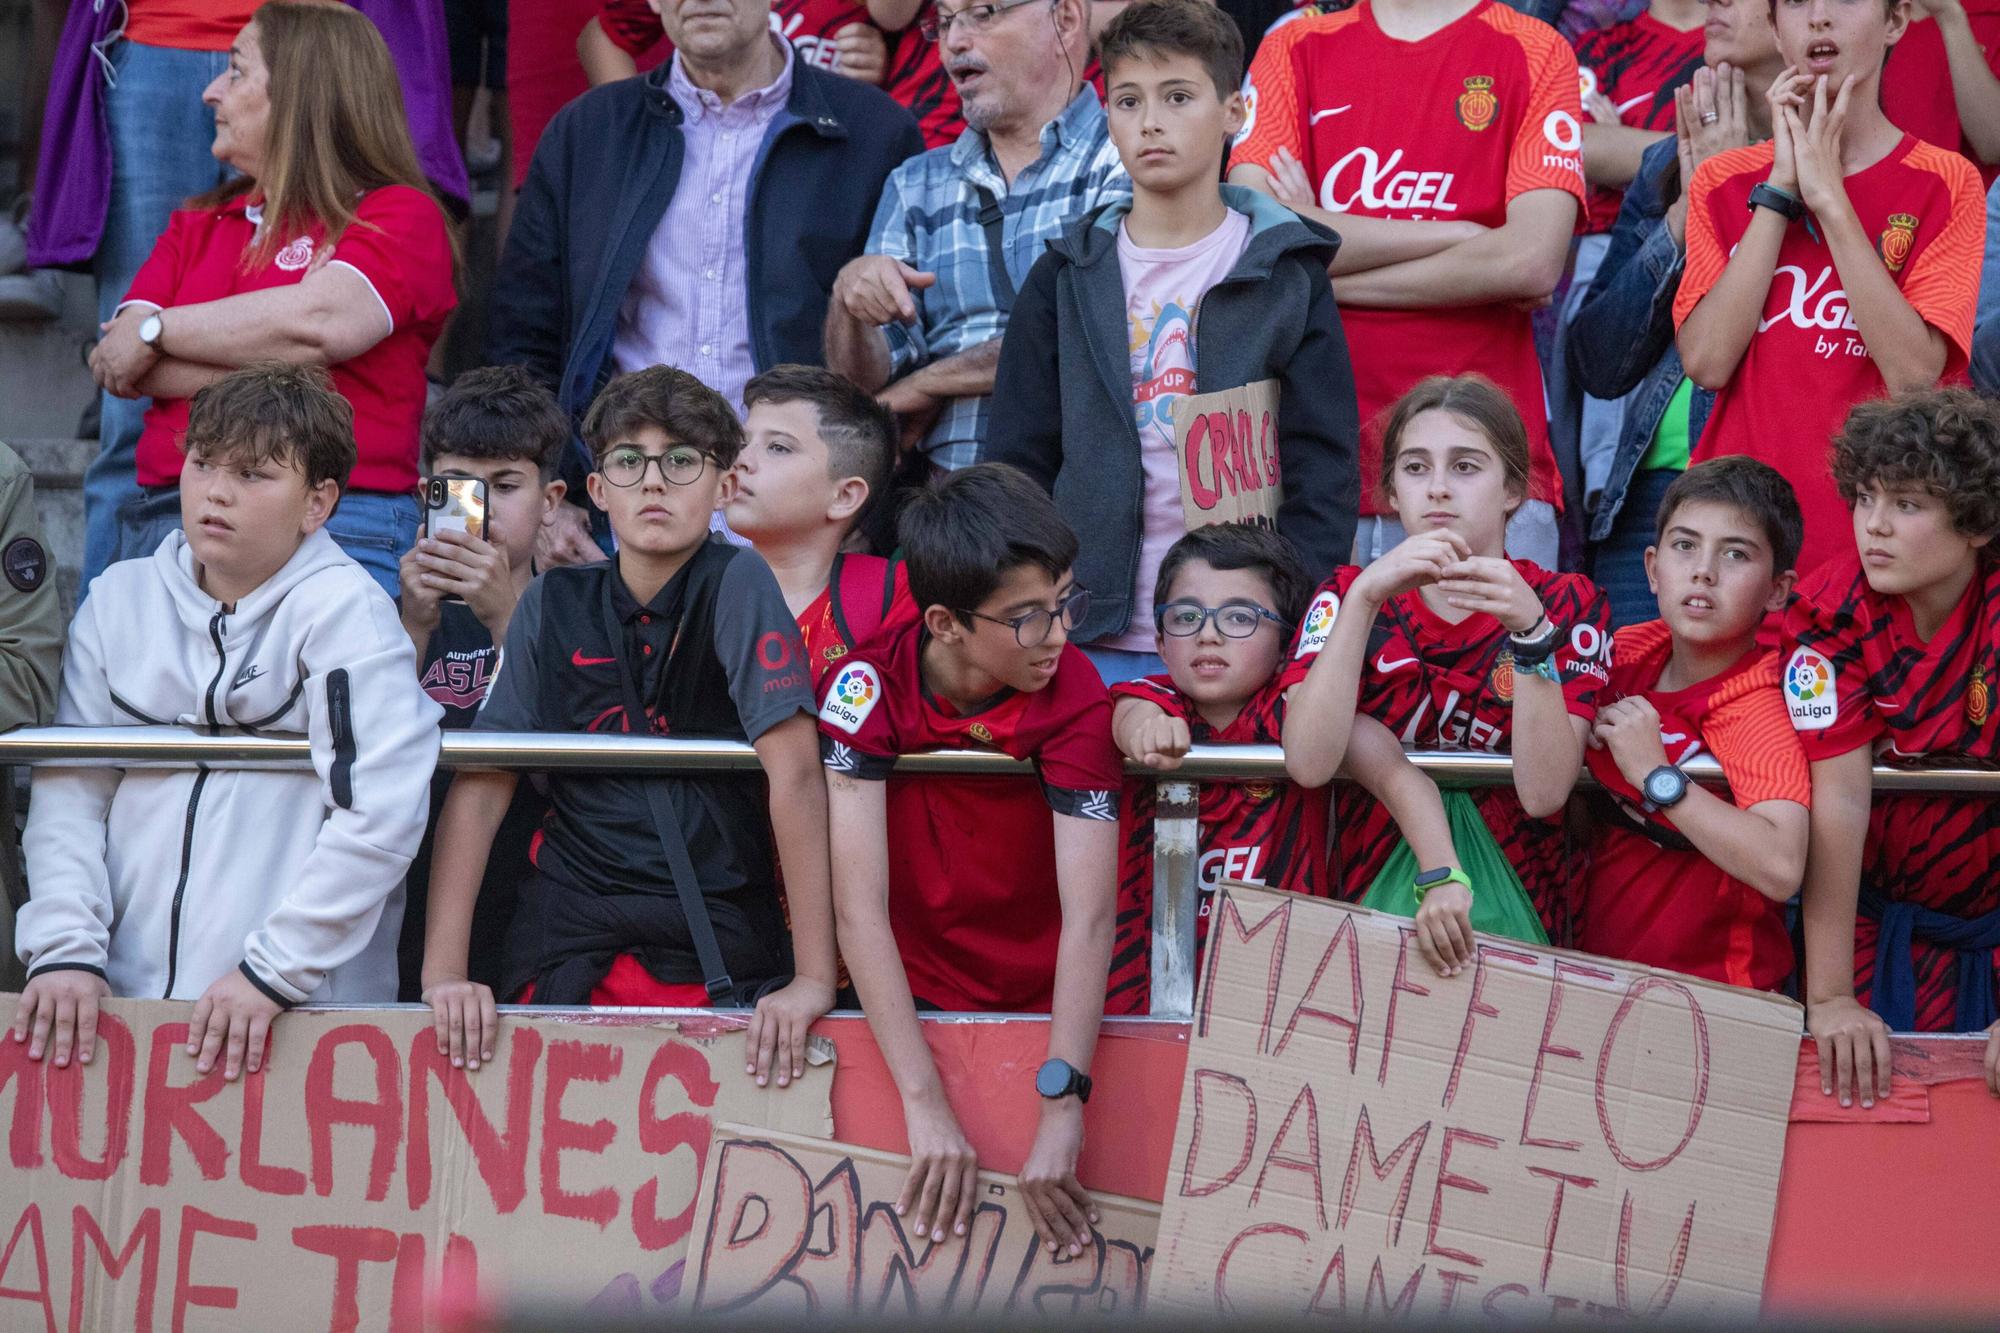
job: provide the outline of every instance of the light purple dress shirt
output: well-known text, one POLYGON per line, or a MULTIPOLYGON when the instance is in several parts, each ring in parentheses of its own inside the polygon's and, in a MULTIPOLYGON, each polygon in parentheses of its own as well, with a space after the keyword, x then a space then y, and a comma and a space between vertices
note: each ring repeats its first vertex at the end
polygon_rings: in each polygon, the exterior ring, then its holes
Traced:
POLYGON ((683 112, 684 160, 672 199, 648 244, 647 255, 621 307, 613 347, 614 364, 623 373, 664 363, 689 372, 720 393, 741 413, 744 388, 754 373, 747 304, 747 258, 744 247, 745 213, 753 166, 771 121, 789 100, 795 57, 789 43, 779 42, 784 64, 775 81, 726 105, 714 94, 691 83, 678 53, 673 58, 667 89, 683 112))

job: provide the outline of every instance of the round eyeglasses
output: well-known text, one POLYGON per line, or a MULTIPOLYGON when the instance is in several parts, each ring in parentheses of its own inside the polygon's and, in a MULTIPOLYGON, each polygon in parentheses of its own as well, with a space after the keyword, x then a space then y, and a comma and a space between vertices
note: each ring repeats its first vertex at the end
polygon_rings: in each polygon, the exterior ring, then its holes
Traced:
POLYGON ((1066 632, 1073 631, 1087 614, 1090 606, 1091 594, 1086 588, 1077 587, 1059 602, 1055 609, 1037 608, 1016 617, 1000 618, 969 610, 961 612, 965 616, 1013 628, 1018 645, 1025 648, 1038 647, 1047 640, 1056 622, 1060 620, 1066 632))
POLYGON ((697 480, 710 460, 706 454, 693 448, 678 447, 661 454, 649 454, 633 447, 619 447, 608 451, 597 469, 609 484, 623 488, 628 488, 642 483, 649 466, 656 464, 664 480, 674 485, 686 486, 697 480))
POLYGON ((1162 633, 1172 637, 1191 637, 1200 634, 1211 619, 1224 637, 1240 640, 1252 636, 1266 619, 1282 628, 1289 628, 1288 622, 1263 607, 1244 603, 1234 603, 1218 607, 1206 607, 1191 601, 1178 601, 1165 606, 1156 611, 1156 624, 1162 633))

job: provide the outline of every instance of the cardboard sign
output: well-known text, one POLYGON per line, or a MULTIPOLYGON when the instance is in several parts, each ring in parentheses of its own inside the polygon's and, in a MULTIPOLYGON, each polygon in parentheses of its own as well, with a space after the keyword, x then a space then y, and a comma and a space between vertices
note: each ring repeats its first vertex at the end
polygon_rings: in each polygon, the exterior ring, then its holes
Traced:
MULTIPOLYGON (((494 1063, 470 1075, 438 1056, 430 1013, 416 1008, 288 1013, 276 1022, 267 1071, 225 1084, 220 1068, 201 1078, 184 1049, 189 1003, 108 1001, 93 1064, 62 1069, 26 1058, 26 1046, 0 1036, 0 1121, 7 1161, 0 1197, 0 1329, 421 1329, 425 1296, 439 1281, 493 1309, 517 1299, 613 1312, 656 1311, 676 1298, 714 1122, 743 1120, 810 1133, 830 1133, 830 1068, 812 1069, 792 1089, 760 1091, 745 1074, 741 1021, 718 1017, 700 1034, 662 1025, 504 1016, 494 1063)), ((0 997, 0 1024, 10 1024, 18 997, 0 997)))
POLYGON ((763 1318, 803 1314, 846 1316, 961 1316, 978 1313, 1041 1317, 1142 1311, 1160 1212, 1157 1204, 1095 1194, 1101 1219, 1092 1245, 1079 1257, 1052 1256, 1039 1241, 1011 1178, 980 1172, 976 1209, 966 1238, 912 1239, 894 1210, 911 1159, 869 1149, 730 1126, 718 1128, 695 1217, 691 1288, 694 1311, 763 1318))
POLYGON ((1243 521, 1274 525, 1282 497, 1278 429, 1279 383, 1265 379, 1231 390, 1182 397, 1175 405, 1175 425, 1183 514, 1189 531, 1210 524, 1243 521))
POLYGON ((1466 1315, 1543 1320, 1563 1312, 1741 1318, 1757 1314, 1768 1252, 1802 1017, 1792 1001, 1574 953, 1481 936, 1477 963, 1443 979, 1421 962, 1408 920, 1318 900, 1231 885, 1216 894, 1162 1217, 1154 1308, 1418 1318, 1466 1315))

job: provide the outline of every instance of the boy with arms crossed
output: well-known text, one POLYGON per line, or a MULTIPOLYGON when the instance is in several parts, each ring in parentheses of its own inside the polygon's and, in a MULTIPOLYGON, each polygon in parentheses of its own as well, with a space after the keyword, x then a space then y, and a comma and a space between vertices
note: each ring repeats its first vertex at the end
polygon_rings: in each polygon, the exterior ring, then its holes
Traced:
POLYGON ((1074 581, 1077 540, 1041 489, 1012 467, 984 463, 957 472, 910 501, 899 522, 918 621, 879 639, 827 677, 819 719, 832 820, 844 835, 834 883, 841 951, 902 1100, 913 1163, 897 1208, 935 1240, 968 1233, 975 1201, 977 1160, 949 1104, 917 1019, 918 1008, 1051 1014, 1048 1059, 1036 1077, 1043 1115, 1020 1181, 1030 1216, 1045 1243, 1080 1255, 1096 1213, 1075 1175, 1113 933, 1120 763, 1110 735, 1110 702, 1094 669, 1067 636, 1087 611, 1089 594, 1074 581), (1036 764, 1040 793, 1015 777, 890 777, 898 755, 938 748, 988 748, 1036 764))
POLYGON ((1775 989, 1791 974, 1795 960, 1783 910, 1803 878, 1812 790, 1808 765, 1786 713, 1777 660, 1756 642, 1765 616, 1782 611, 1789 597, 1803 522, 1792 489, 1774 469, 1755 460, 1730 456, 1697 465, 1672 482, 1663 500, 1646 566, 1662 618, 1625 627, 1614 635, 1610 681, 1591 734, 1587 765, 1604 790, 1590 801, 1595 816, 1579 943, 1586 951, 1757 989, 1775 989), (1677 766, 1704 752, 1722 764, 1728 791, 1719 793, 1691 784, 1677 766))
POLYGON ((388 1003, 394 996, 403 875, 423 833, 424 793, 438 754, 437 708, 417 686, 412 648, 385 593, 324 531, 356 457, 351 408, 318 368, 268 364, 231 372, 191 400, 180 486, 183 524, 149 557, 116 563, 96 580, 72 627, 56 721, 71 726, 183 725, 214 735, 278 732, 309 736, 312 770, 44 768, 37 773, 24 844, 32 897, 19 916, 17 946, 30 974, 13 1032, 40 1059, 53 1029, 55 1063, 92 1058, 99 1001, 107 995, 196 1000, 186 1048, 204 1075, 220 1061, 226 1079, 261 1069, 273 1018, 301 1002, 388 1003))
POLYGON ((1890 1092, 1889 1031, 1990 1031, 1988 1076, 1994 1072, 1995 950, 2000 948, 2000 837, 1984 797, 1943 793, 1872 793, 1872 763, 1993 765, 2000 756, 2000 719, 1993 692, 2000 675, 2000 570, 1989 550, 2000 525, 2000 407, 1966 390, 1938 390, 1860 405, 1851 413, 1833 451, 1833 477, 1850 510, 1855 550, 1804 578, 1786 619, 1784 685, 1788 709, 1812 768, 1811 844, 1803 902, 1809 1030, 1818 1042, 1823 1091, 1867 1105, 1890 1092))
MULTIPOLYGON (((644 732, 744 740, 756 748, 765 776, 665 777, 626 773, 551 775, 549 811, 507 940, 502 993, 520 1002, 683 1007, 756 1003, 749 1034, 750 1072, 784 1086, 803 1073, 806 1029, 832 1005, 834 968, 825 798, 810 715, 811 697, 797 630, 768 568, 752 552, 707 539, 723 476, 742 447, 742 430, 727 402, 684 371, 655 367, 613 378, 594 400, 582 431, 597 464, 587 480, 591 501, 607 513, 620 550, 611 563, 548 570, 527 588, 510 620, 502 669, 473 728, 498 731, 644 732), (771 843, 784 861, 792 911, 791 948, 780 913, 771 843), (703 958, 705 928, 719 957, 703 958)), ((471 921, 493 836, 514 794, 516 774, 462 772, 454 782, 438 827, 423 985, 453 1063, 475 1068, 493 1057, 494 992, 466 978, 471 921)))

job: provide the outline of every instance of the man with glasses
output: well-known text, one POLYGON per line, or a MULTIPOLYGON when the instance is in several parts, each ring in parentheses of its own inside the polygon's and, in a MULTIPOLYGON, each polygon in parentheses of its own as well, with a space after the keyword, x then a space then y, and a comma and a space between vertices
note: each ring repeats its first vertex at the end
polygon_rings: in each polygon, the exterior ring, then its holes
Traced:
POLYGON ((1078 542, 1044 491, 1015 469, 989 464, 964 469, 910 500, 899 531, 919 620, 863 646, 822 682, 820 725, 831 821, 843 840, 833 874, 842 953, 902 1102, 913 1161, 899 1204, 921 1236, 967 1235, 976 1199, 976 1159, 916 1021, 918 1010, 1049 1013, 1048 1059, 1035 1083, 1043 1112, 1021 1179, 1024 1202, 1041 1239, 1075 1257, 1089 1241, 1094 1208, 1075 1175, 1112 939, 1120 763, 1110 737, 1110 703, 1093 667, 1067 639, 1087 611, 1089 594, 1073 578, 1078 542), (1034 777, 891 776, 899 755, 938 748, 991 750, 1033 763, 1034 777))
MULTIPOLYGON (((659 10, 676 55, 648 76, 597 87, 559 113, 541 139, 518 204, 493 294, 488 360, 526 366, 553 391, 574 421, 610 375, 664 364, 686 369, 740 411, 743 388, 753 374, 785 362, 819 364, 827 296, 843 263, 862 252, 872 211, 891 169, 922 148, 915 120, 879 90, 811 66, 770 30, 770 0, 662 0, 659 10)), ((562 504, 544 527, 543 564, 601 559, 583 506, 562 504)), ((573 448, 562 472, 572 497, 582 497, 587 460, 573 448)))
POLYGON ((1065 222, 1131 192, 1096 91, 1083 78, 1091 59, 1087 0, 940 0, 921 26, 939 45, 968 127, 956 142, 903 163, 887 180, 864 254, 841 270, 825 320, 825 362, 880 398, 900 415, 906 452, 915 446, 936 469, 960 468, 977 460, 984 437, 1000 346, 1016 288, 1065 222))

